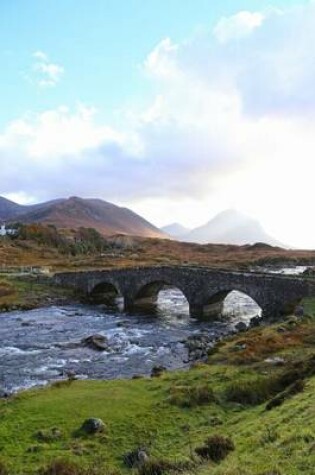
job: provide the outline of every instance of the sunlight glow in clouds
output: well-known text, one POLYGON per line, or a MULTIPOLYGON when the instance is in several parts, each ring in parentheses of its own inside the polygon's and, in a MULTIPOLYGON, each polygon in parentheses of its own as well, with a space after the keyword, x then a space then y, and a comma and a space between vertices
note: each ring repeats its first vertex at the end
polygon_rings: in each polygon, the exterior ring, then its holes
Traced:
MULTIPOLYGON (((44 199, 65 195, 98 196, 132 207, 159 226, 177 220, 191 227, 207 221, 217 212, 229 207, 238 208, 261 220, 267 231, 283 242, 298 246, 315 246, 315 228, 312 218, 315 140, 315 54, 312 46, 315 42, 315 3, 311 3, 280 12, 239 12, 229 18, 220 19, 213 31, 176 43, 169 38, 162 39, 143 61, 143 81, 150 81, 154 92, 145 98, 148 105, 126 110, 119 129, 111 124, 101 124, 95 110, 82 105, 75 108, 66 106, 19 118, 7 125, 0 135, 0 156, 3 180, 3 194, 44 199)), ((46 67, 39 71, 58 82, 60 78, 45 54, 37 51, 35 60, 46 67)))

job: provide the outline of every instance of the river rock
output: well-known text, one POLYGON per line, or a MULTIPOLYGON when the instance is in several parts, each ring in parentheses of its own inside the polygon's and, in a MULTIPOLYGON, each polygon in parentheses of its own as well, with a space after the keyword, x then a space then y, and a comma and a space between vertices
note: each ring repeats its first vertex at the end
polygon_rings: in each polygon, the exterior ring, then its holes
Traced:
POLYGON ((9 393, 0 387, 0 399, 7 399, 10 395, 9 393))
POLYGON ((64 372, 63 370, 63 375, 66 376, 69 381, 73 381, 78 379, 76 372, 72 370, 65 370, 64 372))
POLYGON ((194 361, 203 360, 207 359, 209 350, 212 348, 213 344, 213 338, 212 338, 205 334, 194 335, 190 336, 183 342, 188 351, 189 361, 194 361))
POLYGON ((262 319, 259 315, 257 315, 252 318, 251 317, 250 323, 250 327, 253 328, 257 327, 261 325, 262 319))
POLYGON ((22 321, 21 324, 22 327, 28 327, 32 325, 34 323, 30 321, 22 321))
POLYGON ((121 321, 117 323, 116 326, 118 327, 122 327, 122 328, 130 326, 130 322, 128 321, 121 321))
POLYGON ((247 325, 243 322, 239 322, 235 325, 235 329, 239 332, 243 332, 247 330, 248 329, 247 325))
POLYGON ((310 277, 315 277, 315 267, 310 267, 306 269, 302 274, 303 276, 310 277))
POLYGON ((81 340, 81 345, 82 343, 84 347, 85 346, 97 351, 104 351, 109 350, 109 345, 108 340, 105 336, 97 334, 96 335, 92 335, 88 337, 81 340))
POLYGON ((151 377, 160 377, 163 373, 167 371, 167 369, 163 366, 154 366, 151 371, 151 377))
POLYGON ((85 433, 88 434, 94 434, 99 433, 104 431, 106 427, 104 422, 101 419, 97 418, 89 418, 84 421, 82 425, 80 430, 85 433))
POLYGON ((285 364, 285 359, 281 357, 276 356, 274 357, 270 357, 264 360, 265 362, 274 366, 284 366, 285 364))
POLYGON ((302 305, 298 305, 296 308, 294 313, 295 317, 299 318, 303 318, 305 313, 304 310, 304 306, 302 305))

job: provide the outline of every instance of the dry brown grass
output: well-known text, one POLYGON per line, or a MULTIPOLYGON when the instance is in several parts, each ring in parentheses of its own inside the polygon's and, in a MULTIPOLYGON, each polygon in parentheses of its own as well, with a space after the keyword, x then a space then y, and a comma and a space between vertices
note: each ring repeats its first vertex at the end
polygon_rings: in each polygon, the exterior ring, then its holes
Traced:
POLYGON ((284 352, 291 348, 306 348, 313 346, 315 338, 315 329, 313 325, 309 325, 305 322, 293 323, 289 322, 274 326, 251 330, 230 341, 228 340, 219 347, 219 351, 210 356, 211 361, 221 362, 238 365, 246 365, 262 361, 267 358, 280 352, 284 352))
MULTIPOLYGON (((50 266, 54 270, 67 270, 137 266, 142 265, 156 265, 160 264, 171 265, 200 265, 212 267, 246 269, 249 265, 295 263, 315 263, 315 251, 289 251, 264 245, 244 246, 222 245, 213 244, 201 245, 190 243, 184 243, 168 240, 118 236, 114 238, 109 238, 108 243, 120 241, 121 246, 113 249, 109 249, 100 255, 99 253, 73 256, 63 254, 53 247, 39 244, 33 241, 8 240, 6 239, 0 240, 0 266, 14 267, 23 266, 50 266)), ((63 231, 67 235, 68 231, 63 231)))

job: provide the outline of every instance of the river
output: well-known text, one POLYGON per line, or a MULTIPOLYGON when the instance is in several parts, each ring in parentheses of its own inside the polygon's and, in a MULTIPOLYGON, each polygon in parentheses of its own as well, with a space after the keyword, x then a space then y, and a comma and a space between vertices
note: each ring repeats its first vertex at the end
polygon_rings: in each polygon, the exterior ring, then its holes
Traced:
POLYGON ((226 298, 224 310, 225 315, 222 321, 205 323, 189 318, 187 301, 178 290, 168 289, 160 292, 156 311, 149 315, 142 314, 128 315, 117 308, 109 310, 101 306, 74 305, 68 306, 55 306, 28 311, 7 312, 0 315, 1 322, 0 361, 0 393, 10 393, 36 386, 41 386, 53 381, 65 378, 68 372, 72 372, 82 379, 101 379, 128 378, 136 374, 149 375, 154 365, 162 365, 169 369, 182 368, 189 365, 187 347, 181 342, 194 334, 206 333, 214 341, 232 332, 236 323, 243 320, 247 322, 261 311, 249 297, 234 291, 226 298), (79 341, 93 334, 101 334, 108 338, 111 351, 99 352, 81 345, 79 341))

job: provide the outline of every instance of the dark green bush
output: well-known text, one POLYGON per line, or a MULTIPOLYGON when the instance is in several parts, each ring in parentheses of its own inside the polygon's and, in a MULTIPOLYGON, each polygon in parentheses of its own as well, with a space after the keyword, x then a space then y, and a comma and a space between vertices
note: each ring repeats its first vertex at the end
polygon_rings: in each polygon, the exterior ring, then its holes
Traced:
POLYGON ((138 471, 139 475, 162 475, 169 472, 169 463, 163 460, 149 460, 140 466, 138 471))
POLYGON ((303 391, 305 387, 305 382, 302 380, 297 380, 290 386, 284 391, 279 394, 268 402, 266 406, 266 410, 270 410, 276 407, 278 407, 282 405, 286 400, 295 395, 303 391))
POLYGON ((61 431, 57 428, 51 428, 53 429, 46 430, 42 430, 38 431, 35 435, 35 437, 39 442, 43 442, 47 443, 56 441, 61 439, 62 435, 61 431))
POLYGON ((0 463, 0 475, 9 475, 9 471, 8 470, 4 463, 1 460, 0 463))
POLYGON ((192 386, 175 386, 171 388, 171 393, 168 399, 169 403, 181 407, 191 407, 208 404, 216 402, 216 398, 214 393, 211 387, 206 384, 199 384, 192 386))
POLYGON ((215 462, 219 462, 223 460, 227 457, 230 452, 235 450, 234 444, 231 438, 218 435, 213 435, 206 440, 204 446, 198 447, 195 450, 197 455, 204 459, 211 460, 215 462))
POLYGON ((59 459, 59 460, 52 461, 48 466, 43 469, 39 470, 39 475, 85 475, 85 471, 82 470, 76 463, 68 461, 68 460, 59 459))
MULTIPOLYGON (((230 384, 225 392, 225 396, 228 401, 248 405, 258 405, 263 403, 280 393, 285 392, 286 389, 292 386, 296 388, 301 388, 303 378, 309 376, 309 363, 304 363, 301 368, 291 368, 283 372, 276 376, 272 376, 268 378, 258 378, 254 380, 230 384)), ((278 399, 274 397, 275 401, 278 399)))
POLYGON ((257 405, 262 403, 266 401, 270 396, 270 387, 271 383, 270 380, 261 378, 253 381, 248 381, 244 382, 234 383, 228 386, 226 390, 225 396, 228 401, 246 405, 257 405))
POLYGON ((278 392, 282 391, 287 387, 291 385, 295 382, 299 380, 303 377, 303 369, 302 372, 302 376, 301 374, 301 370, 296 368, 295 368, 282 372, 275 381, 275 389, 278 392))
POLYGON ((58 459, 53 461, 48 465, 40 470, 39 469, 38 475, 118 475, 118 472, 114 472, 108 469, 105 469, 94 464, 88 467, 82 467, 81 464, 75 463, 65 459, 58 459))
POLYGON ((150 459, 141 465, 138 470, 138 475, 165 475, 171 473, 176 473, 185 472, 192 468, 191 462, 172 462, 164 460, 156 459, 150 459))

